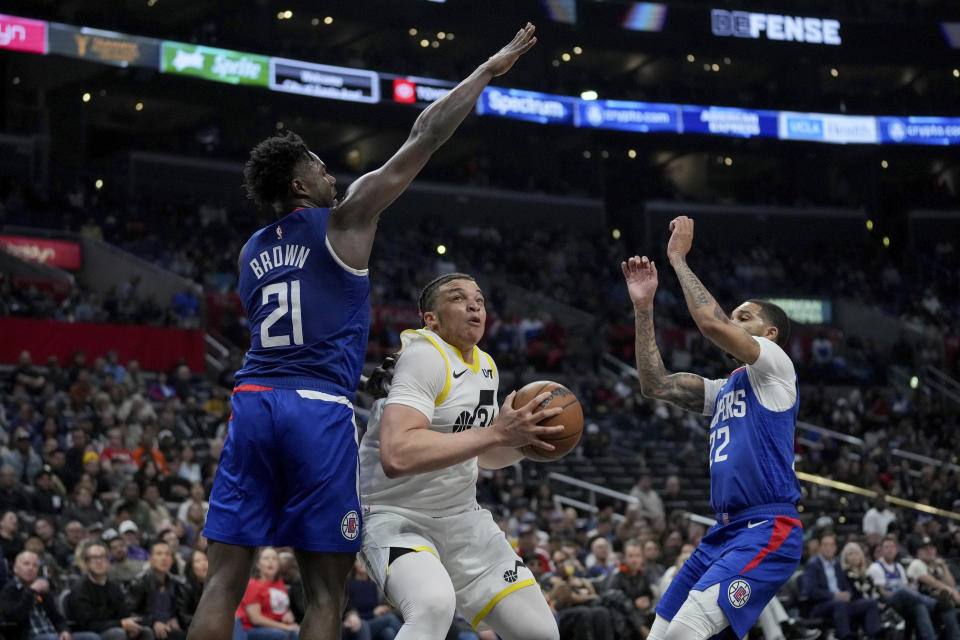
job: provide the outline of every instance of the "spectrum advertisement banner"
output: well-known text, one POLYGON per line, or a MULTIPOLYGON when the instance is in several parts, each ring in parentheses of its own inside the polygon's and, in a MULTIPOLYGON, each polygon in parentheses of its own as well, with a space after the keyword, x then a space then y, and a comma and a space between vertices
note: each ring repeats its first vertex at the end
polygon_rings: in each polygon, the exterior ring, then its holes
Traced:
POLYGON ((960 118, 928 117, 894 117, 882 116, 877 118, 880 143, 938 145, 960 145, 960 118))
POLYGON ((48 29, 49 53, 62 55, 120 67, 135 66, 156 69, 160 68, 161 40, 127 35, 122 33, 56 23, 50 23, 48 29))
POLYGON ((778 138, 785 140, 800 140, 840 144, 858 143, 863 144, 875 144, 879 142, 876 118, 871 116, 850 116, 835 114, 782 112, 778 112, 778 138))
POLYGON ((212 81, 238 85, 246 85, 264 87, 269 87, 269 68, 270 58, 261 55, 163 40, 162 45, 161 72, 197 77, 212 81))
POLYGON ((777 138, 777 112, 726 107, 707 107, 692 105, 681 105, 682 127, 679 133, 694 133, 748 138, 757 137, 777 138))
POLYGON ((0 14, 0 49, 6 49, 41 54, 47 54, 47 22, 3 14, 0 14))
POLYGON ((476 110, 479 115, 491 115, 546 124, 554 124, 573 125, 577 99, 572 97, 547 94, 538 92, 492 87, 487 87, 478 100, 476 110))
POLYGON ((272 90, 316 97, 356 102, 376 103, 380 101, 380 86, 378 73, 370 71, 310 63, 301 61, 278 58, 270 58, 270 79, 269 86, 272 90))
POLYGON ((582 127, 643 132, 679 132, 680 106, 673 104, 661 104, 627 101, 605 100, 588 101, 578 100, 576 104, 575 126, 582 127))

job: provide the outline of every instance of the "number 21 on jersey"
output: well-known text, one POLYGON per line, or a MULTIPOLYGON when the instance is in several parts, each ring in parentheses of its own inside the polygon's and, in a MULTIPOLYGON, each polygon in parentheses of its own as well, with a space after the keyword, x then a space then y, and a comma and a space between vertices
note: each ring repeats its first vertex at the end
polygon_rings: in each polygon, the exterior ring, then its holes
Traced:
POLYGON ((711 467, 716 462, 721 462, 727 460, 727 454, 722 453, 730 441, 730 431, 729 426, 725 425, 710 432, 710 447, 709 466, 711 467))
POLYGON ((294 280, 289 283, 285 282, 280 282, 267 285, 262 288, 262 306, 270 304, 271 298, 275 296, 277 300, 277 307, 261 323, 260 331, 261 345, 267 347, 289 346, 291 342, 290 334, 272 335, 269 329, 289 312, 291 316, 292 332, 292 343, 301 346, 304 342, 302 323, 300 289, 300 280, 294 280))

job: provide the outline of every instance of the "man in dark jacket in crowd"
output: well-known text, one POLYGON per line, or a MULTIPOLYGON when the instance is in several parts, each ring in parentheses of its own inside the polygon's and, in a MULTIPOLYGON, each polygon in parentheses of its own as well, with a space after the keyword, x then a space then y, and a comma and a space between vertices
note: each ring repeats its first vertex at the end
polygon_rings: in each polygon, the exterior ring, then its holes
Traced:
POLYGON ((85 577, 71 592, 67 598, 66 608, 75 630, 99 633, 102 640, 120 640, 135 639, 148 640, 153 637, 152 632, 136 622, 136 618, 130 615, 121 584, 107 578, 107 570, 109 566, 109 553, 104 543, 96 540, 82 546, 81 556, 85 577))
POLYGON ((128 594, 128 605, 133 614, 141 619, 142 625, 152 630, 157 640, 184 640, 186 623, 186 601, 188 596, 186 586, 169 572, 174 558, 168 543, 156 540, 150 547, 149 568, 130 583, 128 594))
POLYGON ((847 640, 856 637, 851 623, 860 620, 865 635, 874 638, 879 636, 882 631, 881 619, 876 601, 856 596, 836 555, 837 547, 836 537, 833 533, 825 532, 820 537, 819 554, 809 560, 804 570, 802 581, 802 592, 811 604, 810 615, 830 619, 839 640, 847 640))
POLYGON ((55 601, 56 595, 51 589, 48 581, 38 577, 39 560, 34 552, 24 551, 16 556, 13 571, 15 578, 6 584, 0 592, 0 617, 4 622, 11 623, 13 627, 6 635, 10 640, 100 640, 98 634, 86 632, 70 633, 67 622, 57 609, 55 601))

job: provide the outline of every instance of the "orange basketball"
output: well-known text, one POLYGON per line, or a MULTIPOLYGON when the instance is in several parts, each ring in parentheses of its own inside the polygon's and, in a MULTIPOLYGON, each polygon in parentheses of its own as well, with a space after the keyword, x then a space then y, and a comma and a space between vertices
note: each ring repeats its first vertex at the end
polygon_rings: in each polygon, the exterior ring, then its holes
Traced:
POLYGON ((551 397, 544 401, 538 409, 555 408, 563 409, 562 413, 538 423, 542 425, 564 425, 564 430, 558 433, 543 435, 541 439, 554 445, 557 449, 549 451, 529 445, 521 447, 521 451, 530 461, 547 462, 563 458, 576 446, 580 439, 583 427, 583 413, 581 405, 573 393, 561 384, 551 381, 536 381, 526 385, 518 391, 512 403, 515 409, 523 407, 538 395, 551 391, 551 397))

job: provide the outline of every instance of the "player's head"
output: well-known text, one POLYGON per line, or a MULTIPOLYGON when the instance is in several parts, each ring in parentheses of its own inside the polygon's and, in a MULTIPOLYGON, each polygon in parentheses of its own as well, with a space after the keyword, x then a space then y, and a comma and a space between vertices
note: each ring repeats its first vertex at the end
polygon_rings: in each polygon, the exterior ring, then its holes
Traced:
POLYGON ((336 201, 336 179, 326 172, 326 166, 307 146, 297 134, 289 131, 282 135, 273 136, 262 141, 253 148, 244 167, 244 186, 248 197, 261 207, 272 207, 278 215, 287 215, 291 208, 300 204, 308 206, 325 207, 333 206, 336 201))
POLYGON ((783 309, 775 304, 762 300, 752 299, 743 303, 732 312, 731 317, 732 322, 754 336, 767 338, 784 348, 788 342, 790 331, 790 321, 783 309))
POLYGON ((462 349, 471 348, 479 342, 483 335, 486 321, 485 301, 482 291, 473 276, 463 273, 449 273, 436 278, 425 286, 418 301, 419 309, 426 327, 437 333, 449 343, 462 349))

